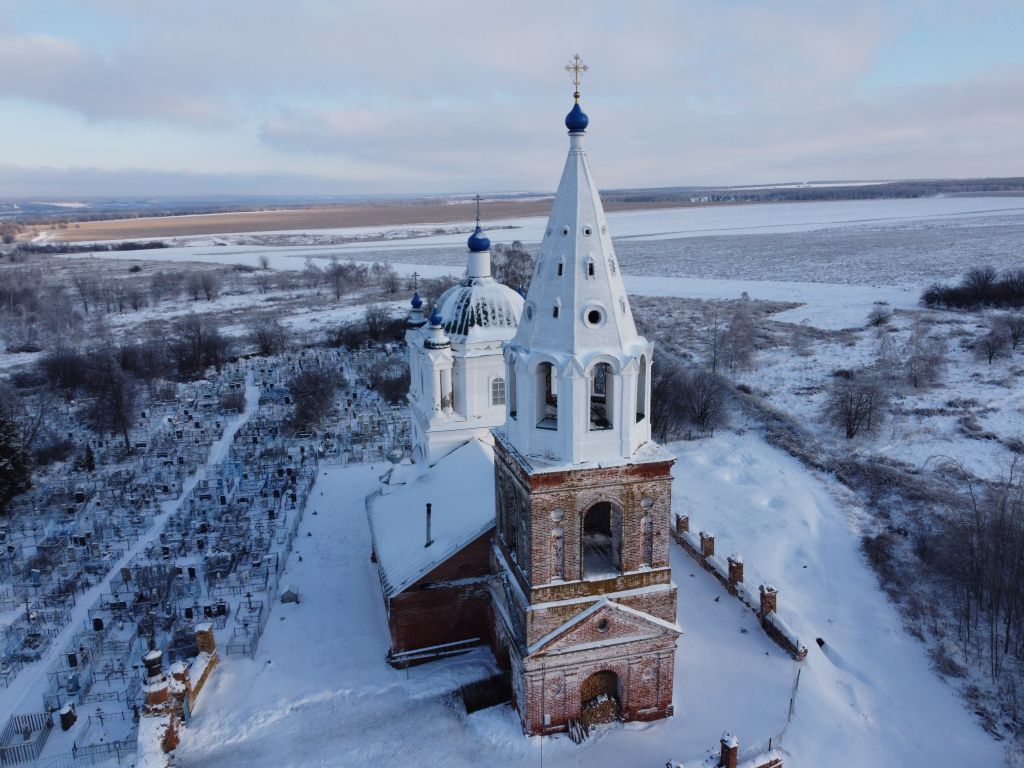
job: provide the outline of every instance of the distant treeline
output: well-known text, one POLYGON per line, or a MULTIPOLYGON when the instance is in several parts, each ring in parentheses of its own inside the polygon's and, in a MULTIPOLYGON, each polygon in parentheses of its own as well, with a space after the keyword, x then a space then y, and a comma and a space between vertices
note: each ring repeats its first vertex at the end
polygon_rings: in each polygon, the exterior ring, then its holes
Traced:
POLYGON ((926 289, 921 298, 922 303, 928 306, 937 306, 953 308, 974 308, 983 306, 1020 308, 1024 306, 1024 269, 1008 270, 1001 273, 989 265, 969 270, 958 285, 952 285, 936 283, 926 289))
POLYGON ((72 254, 105 251, 129 251, 155 249, 168 247, 167 243, 158 240, 148 241, 126 241, 113 243, 91 244, 49 243, 44 244, 36 243, 19 243, 15 250, 21 253, 44 254, 72 254))
POLYGON ((797 186, 750 189, 692 187, 621 190, 602 191, 602 199, 606 202, 642 203, 703 202, 767 202, 904 198, 928 197, 937 195, 1024 194, 1024 178, 1015 178, 908 181, 826 186, 797 186))

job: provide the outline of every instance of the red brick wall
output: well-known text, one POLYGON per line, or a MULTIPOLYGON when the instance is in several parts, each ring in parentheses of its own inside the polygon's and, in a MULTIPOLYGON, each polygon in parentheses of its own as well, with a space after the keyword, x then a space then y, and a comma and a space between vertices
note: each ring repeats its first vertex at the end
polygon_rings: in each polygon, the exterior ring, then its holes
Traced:
POLYGON ((488 597, 483 581, 489 574, 489 554, 492 532, 488 531, 403 592, 391 598, 389 602, 389 625, 392 653, 400 653, 447 643, 476 638, 486 641, 491 630, 487 614, 488 597))

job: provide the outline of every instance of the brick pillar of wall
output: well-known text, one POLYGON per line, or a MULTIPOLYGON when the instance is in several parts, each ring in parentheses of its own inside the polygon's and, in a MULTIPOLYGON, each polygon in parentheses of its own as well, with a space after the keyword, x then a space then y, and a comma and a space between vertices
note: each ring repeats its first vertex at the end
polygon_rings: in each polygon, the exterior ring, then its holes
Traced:
POLYGON ((734 586, 738 586, 744 580, 744 563, 742 557, 738 554, 733 554, 727 558, 729 578, 730 583, 734 586))
POLYGON ((708 532, 702 531, 699 534, 701 545, 701 555, 706 558, 715 555, 715 544, 714 535, 708 532))
POLYGON ((681 534, 689 531, 689 520, 688 515, 682 515, 676 514, 676 533, 681 534))
POLYGON ((761 584, 759 588, 760 598, 760 606, 759 617, 763 618, 770 613, 777 611, 777 589, 770 585, 765 585, 761 584))
POLYGON ((200 652, 213 653, 216 649, 216 644, 212 624, 207 622, 196 625, 195 634, 198 648, 200 652))
POLYGON ((718 764, 719 768, 737 768, 738 760, 738 738, 727 732, 722 735, 720 742, 720 758, 718 764))

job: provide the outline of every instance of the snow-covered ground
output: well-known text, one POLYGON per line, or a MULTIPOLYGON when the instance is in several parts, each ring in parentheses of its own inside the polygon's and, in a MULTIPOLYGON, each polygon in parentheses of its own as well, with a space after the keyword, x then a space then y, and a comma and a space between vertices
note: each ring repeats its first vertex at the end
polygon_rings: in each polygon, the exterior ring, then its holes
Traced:
POLYGON ((318 479, 289 568, 288 579, 298 585, 304 600, 298 605, 275 605, 255 660, 224 659, 207 689, 176 754, 179 766, 351 766, 362 765, 527 766, 660 766, 670 759, 697 761, 717 749, 717 736, 726 729, 738 735, 744 754, 781 743, 791 766, 998 766, 1001 752, 952 692, 931 670, 923 646, 908 636, 858 551, 858 521, 847 500, 837 501, 836 487, 749 432, 676 445, 674 508, 717 534, 721 553, 743 550, 748 584, 771 582, 780 589, 780 612, 812 649, 807 661, 795 663, 764 636, 754 617, 673 543, 672 566, 679 593, 679 621, 684 630, 677 655, 674 718, 657 723, 607 726, 578 748, 566 737, 527 739, 512 708, 502 705, 466 716, 448 695, 461 685, 495 672, 487 650, 399 672, 386 665, 387 629, 361 502, 383 467, 325 468, 318 479), (801 670, 792 723, 786 724, 796 671, 801 670), (819 636, 827 641, 822 651, 813 640, 819 636))

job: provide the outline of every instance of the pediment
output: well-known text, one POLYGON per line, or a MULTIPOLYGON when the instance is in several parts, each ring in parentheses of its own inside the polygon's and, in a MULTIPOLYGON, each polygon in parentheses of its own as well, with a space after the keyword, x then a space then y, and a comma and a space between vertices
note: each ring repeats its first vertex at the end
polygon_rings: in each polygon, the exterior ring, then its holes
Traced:
POLYGON ((530 655, 561 654, 619 643, 660 638, 675 638, 682 632, 678 625, 609 600, 604 599, 574 617, 539 640, 528 649, 530 655))

